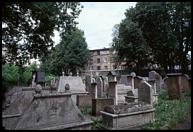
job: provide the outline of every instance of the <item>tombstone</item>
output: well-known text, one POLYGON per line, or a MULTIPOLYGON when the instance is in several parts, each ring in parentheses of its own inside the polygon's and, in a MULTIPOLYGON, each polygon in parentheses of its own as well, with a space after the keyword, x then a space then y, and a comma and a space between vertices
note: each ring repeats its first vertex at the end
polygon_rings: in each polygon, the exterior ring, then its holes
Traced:
POLYGON ((115 81, 110 81, 109 83, 108 94, 108 98, 114 98, 114 104, 117 104, 117 99, 116 101, 117 96, 117 92, 116 87, 117 82, 115 81))
POLYGON ((157 93, 155 80, 148 80, 148 83, 152 86, 153 94, 153 104, 157 104, 158 102, 158 94, 157 93))
POLYGON ((162 77, 159 75, 160 74, 154 71, 150 71, 149 74, 149 80, 155 80, 157 89, 159 92, 162 86, 162 77))
POLYGON ((181 73, 169 73, 171 74, 167 74, 168 78, 164 79, 164 81, 166 85, 168 91, 169 99, 179 99, 181 95, 182 92, 186 91, 190 91, 190 87, 187 77, 185 76, 181 73))
POLYGON ((134 77, 130 75, 127 75, 127 81, 130 85, 133 90, 134 88, 134 77))
POLYGON ((39 84, 43 85, 45 82, 45 73, 40 71, 38 71, 36 75, 36 83, 39 84))
POLYGON ((97 97, 99 97, 99 99, 102 95, 103 83, 101 78, 99 77, 96 78, 97 90, 97 97))
POLYGON ((144 102, 145 102, 145 103, 153 105, 153 93, 152 86, 148 83, 146 81, 142 81, 138 89, 138 101, 141 102, 139 101, 144 102))
POLYGON ((90 93, 91 85, 91 76, 87 76, 86 75, 85 80, 86 91, 90 93))
POLYGON ((115 81, 116 73, 113 71, 109 71, 107 75, 108 79, 108 81, 115 81))
POLYGON ((135 76, 137 77, 134 77, 134 89, 138 89, 140 84, 143 79, 143 78, 139 76, 135 76))
POLYGON ((91 94, 92 98, 97 98, 97 86, 96 82, 92 82, 94 83, 91 83, 91 94))
POLYGON ((117 84, 116 87, 116 95, 117 93, 115 100, 116 100, 116 104, 125 103, 125 96, 127 96, 128 91, 132 90, 131 89, 131 86, 127 86, 123 84, 117 84))
POLYGON ((76 101, 77 99, 76 100, 77 95, 81 94, 85 94, 87 93, 85 89, 85 84, 83 84, 81 77, 73 76, 61 76, 60 78, 57 92, 62 93, 60 92, 65 92, 65 85, 68 83, 70 87, 70 91, 73 95, 72 94, 72 98, 76 105, 76 101))

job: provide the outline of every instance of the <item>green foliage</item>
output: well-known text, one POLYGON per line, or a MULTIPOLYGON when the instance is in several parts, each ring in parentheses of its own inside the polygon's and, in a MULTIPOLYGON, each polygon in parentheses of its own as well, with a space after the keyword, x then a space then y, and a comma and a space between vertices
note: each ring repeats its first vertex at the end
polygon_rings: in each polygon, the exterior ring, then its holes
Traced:
POLYGON ((150 124, 145 125, 144 128, 145 129, 161 129, 165 128, 170 129, 175 128, 176 124, 183 121, 189 116, 191 116, 191 97, 184 94, 183 93, 180 100, 167 100, 167 96, 168 96, 166 92, 164 92, 160 94, 158 100, 158 104, 154 107, 156 108, 155 113, 155 122, 150 124))
POLYGON ((96 117, 96 118, 91 120, 93 120, 92 126, 92 130, 96 130, 100 128, 100 126, 102 123, 102 117, 96 117))
POLYGON ((89 114, 90 116, 92 112, 92 108, 90 107, 81 107, 79 108, 82 114, 87 115, 89 114))
POLYGON ((69 72, 71 72, 75 75, 78 69, 79 70, 80 70, 84 68, 85 64, 87 64, 89 57, 89 51, 87 48, 87 44, 84 37, 84 32, 76 28, 77 29, 72 30, 64 37, 62 37, 62 41, 58 44, 49 56, 45 56, 41 58, 42 63, 41 68, 45 69, 49 73, 56 75, 60 75, 64 70, 65 74, 69 74, 69 72))
POLYGON ((51 75, 46 75, 45 78, 45 82, 49 85, 51 85, 51 79, 52 81, 55 77, 56 76, 49 74, 51 75))
POLYGON ((5 54, 3 58, 3 62, 15 64, 22 66, 32 58, 40 57, 43 55, 48 53, 48 49, 53 47, 54 42, 51 37, 54 35, 54 30, 60 31, 60 36, 65 36, 66 32, 78 23, 74 21, 78 16, 81 10, 82 6, 77 2, 32 2, 28 3, 24 2, 4 2, 2 8, 2 22, 3 26, 2 31, 2 46, 5 50, 5 54))
POLYGON ((121 61, 125 60, 127 62, 133 62, 137 64, 141 62, 143 63, 138 65, 145 65, 149 62, 152 63, 156 63, 160 65, 166 70, 169 65, 171 71, 173 67, 174 69, 174 65, 180 64, 182 67, 182 69, 186 69, 188 65, 188 60, 187 55, 191 48, 191 4, 188 2, 138 2, 135 8, 129 8, 125 13, 126 18, 117 26, 116 24, 115 30, 113 34, 114 37, 113 42, 113 48, 118 52, 117 56, 121 61))

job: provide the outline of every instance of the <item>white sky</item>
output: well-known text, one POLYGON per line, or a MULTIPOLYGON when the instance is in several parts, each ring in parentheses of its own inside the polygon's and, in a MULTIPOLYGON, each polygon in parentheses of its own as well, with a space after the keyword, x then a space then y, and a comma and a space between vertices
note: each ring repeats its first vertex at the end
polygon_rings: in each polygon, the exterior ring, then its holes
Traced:
MULTIPOLYGON (((136 2, 81 2, 81 3, 84 7, 81 12, 77 20, 78 23, 79 21, 78 28, 84 31, 85 38, 89 49, 97 49, 107 47, 105 48, 110 47, 110 45, 112 41, 112 30, 115 24, 119 24, 125 17, 124 12, 125 14, 126 9, 128 9, 132 6, 135 7, 136 2)), ((57 45, 60 41, 59 33, 55 30, 55 36, 53 39, 55 42, 57 45)))

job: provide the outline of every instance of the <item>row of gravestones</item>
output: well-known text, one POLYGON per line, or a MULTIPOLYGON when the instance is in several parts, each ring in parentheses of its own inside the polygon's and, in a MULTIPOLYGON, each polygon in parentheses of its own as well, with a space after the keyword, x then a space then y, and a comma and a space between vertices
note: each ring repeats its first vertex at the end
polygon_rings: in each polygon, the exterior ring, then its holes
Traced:
MULTIPOLYGON (((95 77, 86 76, 85 78, 86 90, 91 94, 93 98, 102 98, 107 97, 109 96, 109 92, 112 92, 107 88, 110 87, 108 83, 110 81, 117 81, 116 88, 117 89, 116 92, 118 94, 118 98, 120 98, 115 102, 119 101, 117 102, 123 103, 124 101, 125 96, 127 96, 128 91, 132 90, 136 97, 137 95, 137 90, 141 81, 144 80, 148 81, 152 86, 154 90, 154 94, 156 94, 156 88, 162 88, 157 86, 161 86, 161 76, 159 76, 159 74, 153 71, 149 73, 149 80, 147 77, 145 78, 140 77, 133 73, 130 75, 126 75, 116 76, 116 75, 112 73, 106 76, 107 77, 102 76, 93 78, 95 77), (97 83, 91 85, 92 81, 93 82, 97 83), (156 86, 155 84, 156 82, 156 86), (156 81, 153 81, 154 80, 156 81)), ((128 96, 130 96, 129 94, 128 96)))

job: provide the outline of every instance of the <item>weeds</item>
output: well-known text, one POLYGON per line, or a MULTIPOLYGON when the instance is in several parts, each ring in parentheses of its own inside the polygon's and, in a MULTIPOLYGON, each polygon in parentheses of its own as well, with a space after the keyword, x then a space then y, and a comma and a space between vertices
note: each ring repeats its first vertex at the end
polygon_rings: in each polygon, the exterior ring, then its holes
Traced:
POLYGON ((177 123, 182 122, 189 116, 191 116, 191 96, 186 96, 188 95, 187 93, 183 93, 180 100, 167 100, 168 97, 167 92, 161 92, 158 98, 158 103, 155 107, 155 122, 153 123, 144 125, 143 129, 162 129, 164 128, 171 129, 175 127, 177 123))

